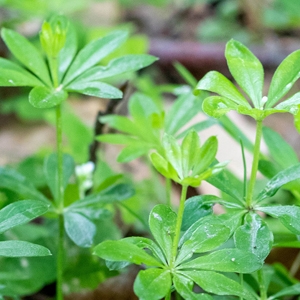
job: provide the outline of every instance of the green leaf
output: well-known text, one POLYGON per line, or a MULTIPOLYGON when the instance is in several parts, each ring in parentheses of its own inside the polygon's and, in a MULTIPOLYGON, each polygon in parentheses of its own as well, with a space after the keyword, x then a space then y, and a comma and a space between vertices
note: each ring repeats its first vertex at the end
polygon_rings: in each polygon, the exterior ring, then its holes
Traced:
POLYGON ((247 273, 251 273, 257 270, 262 267, 263 261, 256 256, 252 253, 244 251, 240 249, 231 248, 215 251, 207 255, 204 255, 192 260, 182 264, 177 268, 182 270, 191 269, 196 270, 194 269, 213 271, 228 272, 247 273))
POLYGON ((282 289, 281 291, 273 295, 268 298, 269 300, 278 299, 279 297, 286 296, 294 295, 299 296, 300 292, 300 283, 297 283, 293 285, 282 289))
POLYGON ((42 256, 46 256, 51 255, 51 252, 46 248, 42 246, 27 242, 23 241, 1 241, 0 244, 0 256, 13 257, 23 257, 42 256))
POLYGON ((176 137, 178 139, 182 138, 187 135, 187 133, 193 130, 197 132, 199 132, 211 127, 212 126, 218 124, 218 122, 216 119, 210 118, 209 119, 199 122, 193 125, 192 125, 185 130, 181 131, 176 137))
POLYGON ((174 135, 183 127, 197 114, 202 110, 202 105, 203 99, 196 97, 190 93, 188 94, 184 94, 177 98, 175 102, 167 113, 165 117, 165 131, 167 134, 174 135))
POLYGON ((276 175, 266 184, 265 188, 261 191, 257 197, 256 202, 260 202, 269 197, 271 197, 276 194, 277 191, 284 185, 290 182, 300 178, 300 163, 297 164, 292 166, 280 172, 276 175))
POLYGON ((294 124, 296 129, 300 134, 300 109, 294 117, 294 124))
POLYGON ((214 117, 215 118, 219 118, 226 114, 227 113, 232 110, 237 110, 238 106, 236 103, 231 100, 230 99, 218 96, 210 96, 203 101, 203 111, 210 116, 214 117))
POLYGON ((243 206, 243 197, 242 193, 243 189, 243 185, 242 182, 229 171, 227 170, 223 170, 223 171, 213 176, 206 179, 207 182, 218 188, 218 189, 232 197, 234 202, 238 204, 242 204, 243 206))
POLYGON ((136 142, 138 143, 130 145, 121 150, 121 151, 118 156, 117 159, 118 162, 123 163, 129 162, 139 157, 147 154, 152 148, 150 145, 145 144, 136 142))
POLYGON ((268 96, 268 100, 265 107, 269 108, 271 107, 290 90, 293 85, 300 76, 300 50, 297 50, 285 58, 278 67, 275 72, 272 79, 269 89, 268 96))
POLYGON ((123 144, 127 145, 134 144, 139 142, 138 139, 132 136, 123 134, 113 133, 111 134, 103 134, 96 136, 96 140, 100 141, 101 142, 119 145, 123 145, 123 144))
POLYGON ((232 295, 239 296, 247 300, 256 300, 256 297, 246 290, 245 291, 240 284, 233 280, 221 274, 211 271, 200 271, 184 271, 184 275, 192 280, 207 292, 212 293, 219 295, 232 295))
POLYGON ((300 225, 299 221, 300 215, 300 206, 290 205, 278 206, 280 205, 276 206, 269 206, 255 207, 256 210, 264 212, 269 215, 275 218, 278 218, 282 224, 292 232, 295 234, 299 235, 300 233, 300 225))
POLYGON ((192 280, 186 277, 182 274, 178 273, 174 273, 173 280, 174 286, 176 290, 183 298, 183 299, 196 300, 213 300, 212 296, 206 294, 200 293, 202 294, 197 293, 197 294, 193 292, 193 288, 194 284, 192 280))
POLYGON ((180 251, 176 260, 176 265, 180 264, 184 261, 188 259, 195 253, 202 253, 214 250, 220 246, 229 239, 231 234, 231 230, 226 226, 224 224, 222 220, 218 220, 214 215, 206 216, 207 217, 202 218, 196 222, 185 232, 180 241, 179 244, 181 247, 180 251))
POLYGON ((106 66, 96 66, 89 69, 77 78, 81 81, 93 81, 102 79, 125 73, 130 72, 136 71, 149 65, 158 59, 153 56, 145 54, 136 55, 132 54, 133 55, 127 55, 114 59, 106 66))
POLYGON ((7 230, 16 226, 26 223, 35 218, 43 214, 48 210, 49 206, 42 201, 34 200, 23 200, 16 202, 12 203, 6 206, 0 210, 0 234, 7 230))
POLYGON ((65 74, 65 73, 69 67, 75 56, 77 51, 77 36, 76 31, 73 25, 69 21, 68 25, 65 44, 63 48, 60 50, 58 58, 59 64, 59 82, 61 82, 65 74))
POLYGON ((25 66, 30 70, 37 75, 37 77, 41 79, 46 85, 51 86, 51 82, 47 66, 40 52, 24 37, 18 33, 14 31, 9 29, 3 28, 1 32, 1 35, 5 43, 14 56, 25 66))
POLYGON ((0 86, 43 86, 44 84, 37 78, 20 66, 6 59, 2 58, 0 58, 0 86))
POLYGON ((232 82, 223 75, 220 73, 216 71, 210 71, 201 79, 197 85, 196 90, 206 90, 218 94, 224 98, 230 99, 232 101, 236 104, 246 106, 250 108, 249 104, 245 98, 239 91, 232 82))
POLYGON ((265 176, 267 178, 271 178, 281 171, 283 169, 275 163, 267 160, 261 159, 260 158, 258 168, 261 174, 265 176))
POLYGON ((163 175, 164 177, 173 179, 174 181, 178 181, 178 178, 176 170, 159 154, 155 152, 154 152, 150 154, 150 158, 151 162, 157 171, 163 175))
POLYGON ((37 108, 51 108, 61 103, 65 100, 67 99, 68 95, 66 91, 58 88, 54 90, 54 89, 46 87, 37 86, 32 89, 29 94, 29 101, 31 105, 37 108))
POLYGON ((106 124, 110 127, 122 132, 136 136, 140 136, 140 132, 135 123, 130 119, 124 116, 111 115, 107 115, 99 118, 100 122, 102 122, 106 124))
POLYGON ((94 81, 88 82, 76 80, 66 87, 66 90, 71 92, 75 92, 90 96, 95 96, 95 97, 111 99, 111 98, 118 99, 122 98, 122 92, 118 89, 113 86, 106 83, 94 81))
POLYGON ((65 85, 69 83, 74 79, 87 70, 96 64, 113 51, 118 47, 126 40, 128 33, 124 31, 115 31, 102 38, 95 40, 91 42, 87 45, 78 53, 70 67, 63 82, 65 85))
MULTIPOLYGON (((44 173, 49 187, 51 191, 54 198, 55 199, 57 199, 58 193, 58 173, 57 169, 58 163, 57 153, 53 153, 47 157, 44 162, 44 173)), ((70 178, 74 172, 75 164, 73 159, 72 156, 71 156, 67 154, 63 154, 63 184, 64 190, 68 184, 70 178)))
POLYGON ((145 270, 139 272, 137 277, 134 283, 134 291, 140 300, 159 300, 163 298, 167 295, 171 288, 172 281, 170 271, 161 269, 152 268, 145 270))
POLYGON ((196 86, 197 82, 197 81, 193 75, 190 72, 187 68, 180 63, 179 62, 175 62, 173 65, 177 71, 185 81, 188 84, 193 87, 196 86))
POLYGON ((276 132, 270 128, 266 127, 263 127, 263 136, 266 143, 271 156, 282 168, 286 168, 296 164, 300 161, 299 160, 296 153, 292 147, 276 132))
POLYGON ((260 108, 262 104, 262 91, 264 80, 264 73, 262 64, 252 52, 240 42, 233 40, 231 40, 227 43, 225 51, 225 55, 229 69, 234 78, 239 85, 248 95, 253 102, 255 108, 260 108))
POLYGON ((183 231, 185 231, 198 220, 205 216, 212 214, 213 210, 212 211, 213 201, 220 198, 217 197, 212 195, 201 195, 199 196, 195 196, 186 200, 184 204, 184 208, 183 219, 181 229, 183 231), (205 200, 207 200, 211 201, 211 203, 206 205, 205 200))
POLYGON ((84 216, 82 214, 70 211, 67 211, 64 215, 64 227, 68 235, 75 244, 81 247, 89 247, 93 245, 93 239, 95 235, 96 231, 96 227, 94 223, 84 216))
POLYGON ((108 240, 101 243, 94 248, 94 254, 106 260, 113 261, 125 261, 133 263, 139 265, 144 264, 150 266, 160 267, 163 265, 152 256, 151 256, 137 246, 126 241, 126 239, 122 239, 124 240, 112 241, 108 240))
POLYGON ((18 194, 27 198, 31 198, 37 200, 43 201, 44 203, 51 204, 51 202, 41 193, 35 188, 33 184, 22 175, 16 171, 17 170, 1 167, 0 168, 0 187, 8 189, 18 194))
POLYGON ((168 262, 170 262, 172 255, 172 250, 173 238, 175 234, 176 221, 177 217, 175 212, 172 211, 170 207, 166 205, 161 204, 155 206, 150 213, 149 220, 149 226, 152 234, 155 239, 160 246, 165 255, 168 262))
POLYGON ((216 137, 217 136, 210 136, 201 147, 200 151, 195 154, 199 155, 198 158, 198 163, 195 163, 195 167, 194 165, 193 168, 192 174, 195 175, 199 174, 205 171, 213 162, 217 153, 218 145, 218 141, 216 137))
POLYGON ((253 144, 240 128, 228 117, 227 116, 223 116, 218 120, 220 125, 225 129, 227 133, 231 136, 239 143, 242 141, 245 148, 252 152, 254 147, 253 144))
POLYGON ((182 154, 181 149, 177 142, 177 141, 173 136, 166 134, 165 134, 162 141, 165 154, 167 160, 177 172, 179 178, 182 179, 184 178, 182 163, 182 154))
POLYGON ((131 96, 129 101, 128 108, 130 114, 134 120, 134 122, 144 126, 148 126, 151 131, 153 127, 150 121, 150 117, 154 114, 161 114, 162 112, 161 110, 155 101, 150 97, 141 93, 137 92, 131 96))
POLYGON ((244 224, 237 228, 235 232, 234 237, 235 244, 237 248, 255 254, 260 260, 264 260, 268 255, 272 249, 273 239, 273 235, 272 233, 266 224, 262 219, 262 218, 255 213, 248 213, 244 220, 244 224))
POLYGON ((153 256, 159 261, 160 261, 166 265, 167 263, 165 259, 165 256, 162 250, 155 242, 150 239, 141 237, 129 237, 124 239, 125 241, 133 244, 137 246, 141 249, 146 249, 151 251, 153 256))
POLYGON ((122 184, 124 183, 120 184, 115 184, 98 193, 92 194, 71 204, 66 210, 71 210, 75 209, 76 210, 79 208, 85 208, 89 206, 102 206, 105 204, 117 202, 125 200, 133 196, 135 192, 132 186, 128 184, 122 184))
POLYGON ((229 210, 224 214, 219 215, 218 218, 221 222, 222 221, 225 226, 229 228, 231 233, 230 236, 236 231, 238 227, 242 224, 244 216, 247 212, 245 209, 246 208, 237 208, 239 209, 235 209, 229 210))
POLYGON ((193 130, 192 130, 185 136, 182 142, 181 147, 182 170, 182 171, 184 179, 185 178, 189 176, 190 172, 190 170, 194 170, 192 172, 192 176, 197 174, 199 169, 195 170, 194 167, 199 167, 199 164, 203 163, 204 159, 203 155, 199 154, 203 149, 200 150, 200 141, 197 133, 193 130), (200 161, 202 163, 196 163, 200 161))
POLYGON ((296 115, 299 109, 298 105, 300 104, 300 93, 297 93, 295 94, 289 98, 283 101, 277 105, 276 104, 275 109, 280 110, 285 110, 290 113, 296 115))

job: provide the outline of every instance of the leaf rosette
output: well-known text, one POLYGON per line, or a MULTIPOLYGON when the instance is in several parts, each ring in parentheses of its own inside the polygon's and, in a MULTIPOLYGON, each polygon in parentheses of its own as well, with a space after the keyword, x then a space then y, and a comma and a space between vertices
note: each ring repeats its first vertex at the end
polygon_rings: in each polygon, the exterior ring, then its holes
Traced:
POLYGON ((300 99, 300 94, 299 92, 288 98, 278 103, 290 90, 295 82, 300 76, 300 50, 295 51, 285 58, 275 71, 269 89, 267 96, 263 96, 264 74, 263 66, 259 60, 248 48, 238 41, 231 40, 226 44, 225 55, 230 72, 232 76, 245 95, 241 93, 239 89, 227 78, 217 71, 210 71, 198 82, 195 92, 196 94, 203 90, 212 92, 216 94, 205 99, 203 103, 203 110, 209 115, 218 118, 222 116, 231 110, 234 110, 241 114, 249 115, 256 120, 262 120, 271 114, 288 112, 296 115, 299 109, 300 99), (249 97, 250 102, 246 99, 245 94, 249 97))
POLYGON ((196 187, 200 185, 201 181, 221 171, 226 166, 227 162, 219 163, 213 165, 217 151, 218 143, 216 136, 209 137, 206 142, 201 146, 199 137, 196 131, 192 130, 184 138, 181 145, 178 144, 176 139, 172 135, 165 134, 162 140, 162 143, 164 151, 164 156, 156 152, 151 153, 150 156, 151 161, 154 166, 164 177, 169 178, 184 186, 191 186, 196 187))

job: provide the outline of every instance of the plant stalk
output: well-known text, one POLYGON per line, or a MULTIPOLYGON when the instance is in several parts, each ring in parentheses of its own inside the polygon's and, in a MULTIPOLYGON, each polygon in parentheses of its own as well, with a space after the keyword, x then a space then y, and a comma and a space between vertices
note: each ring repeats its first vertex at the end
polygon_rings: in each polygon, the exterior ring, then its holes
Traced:
POLYGON ((262 269, 261 269, 257 271, 258 277, 259 286, 260 294, 260 299, 263 300, 267 300, 267 293, 264 280, 263 273, 262 269))
POLYGON ((177 254, 179 241, 180 237, 181 228, 183 216, 184 208, 184 203, 186 199, 187 191, 188 186, 184 185, 183 184, 182 188, 180 201, 178 210, 176 223, 174 241, 173 240, 172 256, 170 266, 173 267, 177 254))
POLYGON ((165 300, 171 300, 171 288, 165 298, 165 300))
POLYGON ((260 153, 260 148, 262 133, 262 120, 258 120, 256 126, 256 135, 254 147, 253 158, 251 173, 250 179, 247 191, 246 200, 247 209, 252 207, 253 194, 256 181, 257 172, 260 153))
MULTIPOLYGON (((63 172, 63 160, 62 137, 62 108, 61 104, 56 106, 56 137, 57 159, 57 198, 55 199, 58 216, 58 240, 57 263, 57 271, 56 294, 56 300, 63 300, 63 288, 62 290, 63 282, 63 270, 64 248, 64 218, 63 214, 64 204, 64 195, 63 172)), ((54 88, 57 88, 59 84, 58 75, 58 64, 57 57, 49 57, 49 63, 52 80, 54 88)))
POLYGON ((57 272, 56 291, 56 299, 58 300, 62 300, 64 299, 62 285, 63 287, 63 271, 64 251, 64 218, 63 214, 59 214, 58 220, 59 222, 59 229, 58 244, 57 263, 57 272))
POLYGON ((56 137, 57 157, 57 161, 58 183, 57 181, 58 187, 58 192, 56 202, 59 214, 60 213, 62 213, 64 206, 64 199, 63 172, 63 160, 62 139, 62 120, 61 105, 57 105, 56 108, 56 137))
POLYGON ((172 182, 173 181, 169 178, 164 179, 166 180, 166 204, 170 207, 172 207, 171 198, 172 182))
MULTIPOLYGON (((240 283, 243 288, 244 280, 243 275, 241 272, 239 275, 240 279, 240 283)), ((243 300, 243 298, 241 295, 239 299, 242 300, 243 300)))
POLYGON ((57 266, 57 281, 56 286, 57 300, 63 300, 63 293, 62 289, 63 279, 63 268, 64 246, 63 248, 64 240, 64 219, 63 215, 64 203, 64 197, 63 174, 63 162, 62 139, 62 126, 61 109, 61 105, 56 106, 56 122, 57 156, 57 164, 58 192, 56 202, 57 206, 58 218, 58 227, 59 225, 58 234, 58 243, 57 266))

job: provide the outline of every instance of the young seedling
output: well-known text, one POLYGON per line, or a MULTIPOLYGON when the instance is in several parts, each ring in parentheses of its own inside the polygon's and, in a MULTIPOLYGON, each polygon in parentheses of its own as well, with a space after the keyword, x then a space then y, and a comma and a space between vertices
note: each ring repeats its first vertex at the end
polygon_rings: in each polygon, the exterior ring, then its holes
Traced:
MULTIPOLYGON (((164 176, 173 180, 182 186, 179 208, 177 214, 167 205, 158 205, 154 207, 149 216, 149 226, 155 242, 147 238, 135 237, 126 238, 119 241, 105 241, 94 248, 95 254, 108 261, 108 265, 119 266, 124 266, 123 261, 151 267, 139 272, 134 284, 135 293, 142 299, 171 299, 171 293, 174 289, 185 299, 214 299, 206 293, 196 294, 192 291, 194 284, 199 285, 204 291, 219 295, 234 295, 249 299, 255 299, 252 292, 246 290, 237 282, 217 272, 233 272, 246 273, 254 271, 262 267, 262 260, 253 253, 233 248, 218 249, 230 238, 234 221, 229 218, 219 218, 213 215, 209 206, 193 202, 185 203, 188 186, 199 186, 203 180, 221 171, 227 163, 213 164, 217 150, 217 141, 216 137, 210 137, 201 147, 198 135, 195 131, 190 131, 183 140, 180 147, 174 137, 166 134, 162 139, 163 155, 154 152, 149 156, 155 168, 164 176), (192 223, 190 219, 196 215, 187 213, 195 208, 197 204, 200 209, 199 219, 192 223), (111 262, 122 262, 119 265, 111 262), (185 219, 183 224, 184 212, 185 210, 185 219), (199 258, 196 254, 202 254, 199 258)), ((208 200, 213 200, 210 195, 208 200)))

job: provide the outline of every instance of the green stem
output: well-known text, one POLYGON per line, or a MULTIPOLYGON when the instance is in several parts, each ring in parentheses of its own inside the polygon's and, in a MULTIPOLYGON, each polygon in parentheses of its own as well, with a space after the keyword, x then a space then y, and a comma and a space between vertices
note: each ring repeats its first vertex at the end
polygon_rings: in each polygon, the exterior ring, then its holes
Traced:
POLYGON ((57 272, 56 291, 56 299, 59 300, 63 300, 63 288, 62 290, 63 282, 63 271, 64 251, 64 218, 63 214, 59 214, 59 228, 58 245, 57 264, 57 272))
MULTIPOLYGON (((243 288, 244 281, 243 274, 241 273, 239 274, 240 278, 240 283, 243 288)), ((243 300, 243 298, 241 295, 240 300, 243 300)))
POLYGON ((58 183, 57 181, 58 187, 58 193, 56 201, 57 206, 59 214, 60 213, 62 213, 64 206, 64 199, 63 172, 63 160, 62 139, 62 124, 61 109, 61 105, 57 105, 56 108, 56 130, 57 156, 57 160, 58 166, 57 164, 58 179, 58 183))
POLYGON ((173 267, 177 254, 178 247, 181 230, 182 221, 183 217, 184 207, 184 203, 186 199, 187 191, 188 186, 183 185, 182 188, 180 201, 178 210, 176 223, 174 241, 173 240, 172 257, 172 261, 170 262, 170 266, 173 267))
POLYGON ((257 271, 258 277, 259 286, 260 294, 260 300, 266 300, 267 298, 267 293, 264 280, 263 273, 262 269, 261 269, 257 271))
POLYGON ((171 288, 165 298, 165 300, 171 300, 171 288))
POLYGON ((64 246, 63 248, 64 240, 64 218, 63 214, 64 204, 64 197, 63 174, 63 161, 62 138, 62 126, 61 109, 61 105, 56 106, 56 130, 57 152, 57 164, 58 192, 56 201, 57 207, 59 227, 58 238, 58 244, 57 267, 57 283, 56 287, 57 291, 57 300, 63 300, 63 293, 62 289, 63 281, 63 268, 64 246))
POLYGON ((170 207, 172 207, 171 198, 172 182, 173 181, 169 178, 166 178, 166 204, 170 207))
POLYGON ((244 182, 243 189, 243 199, 245 199, 247 191, 247 168, 245 155, 244 146, 242 139, 240 139, 241 148, 242 152, 243 169, 243 184, 244 182))
MULTIPOLYGON (((56 135, 57 157, 57 164, 58 192, 56 201, 58 216, 58 223, 59 228, 58 237, 58 243, 57 266, 57 277, 56 288, 57 300, 63 300, 63 270, 64 248, 64 218, 63 214, 64 204, 64 195, 63 172, 63 161, 62 138, 62 108, 60 104, 56 106, 56 135)), ((49 60, 50 64, 50 68, 53 82, 55 89, 58 85, 58 78, 57 63, 57 59, 53 58, 52 60, 49 60)))
POLYGON ((247 191, 246 202, 247 207, 251 209, 253 195, 256 179, 258 167, 259 158, 260 154, 260 146, 262 134, 262 120, 257 120, 256 131, 256 135, 254 147, 253 158, 251 173, 250 179, 247 191))

